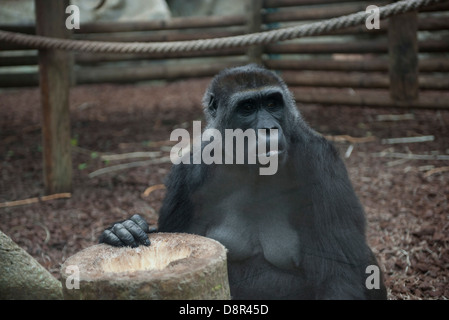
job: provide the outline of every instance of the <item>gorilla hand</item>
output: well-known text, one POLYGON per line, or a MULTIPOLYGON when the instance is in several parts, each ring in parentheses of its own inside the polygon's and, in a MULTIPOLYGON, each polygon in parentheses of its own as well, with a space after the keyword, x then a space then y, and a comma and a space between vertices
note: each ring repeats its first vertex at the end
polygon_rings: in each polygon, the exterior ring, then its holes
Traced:
POLYGON ((155 229, 150 229, 148 225, 144 219, 139 215, 135 213, 130 219, 115 223, 113 226, 103 231, 103 232, 99 239, 99 242, 109 244, 113 246, 119 247, 124 246, 136 247, 140 245, 144 245, 149 246, 150 244, 147 233, 154 232, 157 230, 155 229))

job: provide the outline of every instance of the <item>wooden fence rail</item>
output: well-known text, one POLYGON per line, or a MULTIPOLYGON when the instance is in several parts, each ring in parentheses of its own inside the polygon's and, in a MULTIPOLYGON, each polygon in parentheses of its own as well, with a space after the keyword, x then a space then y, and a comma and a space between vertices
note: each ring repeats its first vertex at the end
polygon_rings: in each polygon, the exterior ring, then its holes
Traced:
MULTIPOLYGON (((0 42, 0 87, 40 86, 43 107, 44 167, 46 193, 52 193, 71 191, 71 172, 68 94, 70 83, 113 83, 134 82, 160 79, 173 80, 192 77, 211 77, 223 68, 255 62, 279 71, 293 92, 298 103, 307 104, 449 109, 449 32, 449 1, 419 11, 382 20, 380 29, 369 30, 363 26, 334 31, 324 35, 263 46, 179 54, 164 54, 149 57, 143 54, 105 54, 71 53, 54 50, 36 50, 0 42), (73 60, 76 68, 69 68, 73 60), (40 64, 39 74, 36 66, 40 64)), ((82 24, 71 36, 75 39, 113 41, 172 41, 216 38, 256 32, 330 18, 364 10, 369 5, 384 5, 391 1, 291 0, 247 0, 246 14, 231 16, 175 18, 168 20, 112 23, 100 22, 82 24)), ((36 29, 43 36, 68 37, 64 27, 64 12, 69 0, 35 0, 37 11, 37 26, 0 26, 0 30, 34 34, 36 29)))
MULTIPOLYGON (((77 84, 108 82, 118 83, 160 79, 213 76, 220 68, 252 62, 257 62, 279 71, 290 86, 313 88, 342 88, 387 89, 391 87, 391 60, 387 59, 392 45, 387 34, 393 19, 381 20, 381 29, 368 30, 363 26, 334 31, 320 37, 308 38, 246 49, 241 48, 179 54, 162 54, 150 57, 143 54, 102 54, 76 53, 73 59, 77 66, 74 77, 77 84)), ((153 21, 111 23, 107 22, 95 22, 82 24, 81 29, 73 32, 73 39, 133 42, 160 41, 177 41, 231 36, 335 17, 363 10, 370 4, 385 5, 391 2, 386 0, 370 1, 310 0, 248 0, 248 9, 246 14, 232 16, 184 17, 153 21)), ((449 52, 449 2, 422 9, 417 16, 417 45, 420 55, 415 77, 421 94, 426 94, 430 90, 448 91, 449 87, 448 79, 449 61, 446 56, 449 52)), ((37 51, 6 43, 0 43, 0 87, 35 86, 40 82, 36 69, 14 67, 38 65, 37 51)), ((35 34, 35 26, 24 26, 0 25, 1 30, 35 34)), ((402 30, 398 35, 400 40, 404 35, 402 30)))
MULTIPOLYGON (((322 36, 245 49, 241 48, 178 54, 162 54, 150 57, 143 54, 104 54, 74 53, 74 62, 77 67, 74 73, 75 82, 79 84, 108 82, 119 83, 159 79, 170 80, 189 77, 208 77, 214 75, 220 68, 254 62, 266 65, 270 69, 278 70, 290 86, 310 89, 341 88, 388 90, 391 86, 391 61, 387 58, 393 47, 387 33, 394 18, 380 21, 381 29, 368 30, 364 25, 335 31, 322 36)), ((72 38, 84 40, 117 41, 123 42, 176 41, 213 38, 231 36, 335 17, 363 10, 369 5, 374 4, 379 6, 389 4, 391 0, 365 1, 317 0, 248 0, 248 9, 245 14, 230 16, 196 17, 182 17, 165 20, 134 22, 95 22, 82 24, 81 29, 73 31, 72 38)), ((447 73, 449 69, 449 34, 449 2, 422 9, 418 14, 416 20, 417 49, 419 53, 415 79, 420 95, 432 94, 436 91, 448 91, 449 87, 447 73)), ((34 86, 39 84, 37 69, 29 68, 38 64, 37 51, 6 43, 0 43, 0 87, 34 86), (13 68, 23 66, 28 68, 13 68)), ((1 30, 35 34, 35 26, 10 26, 0 25, 1 30)), ((399 40, 404 37, 403 32, 396 31, 399 40)), ((413 98, 409 106, 423 106, 413 104, 413 98)), ((449 109, 449 98, 445 103, 449 109)), ((348 103, 352 105, 352 100, 348 98, 348 103)), ((397 105, 391 100, 391 106, 397 105)))

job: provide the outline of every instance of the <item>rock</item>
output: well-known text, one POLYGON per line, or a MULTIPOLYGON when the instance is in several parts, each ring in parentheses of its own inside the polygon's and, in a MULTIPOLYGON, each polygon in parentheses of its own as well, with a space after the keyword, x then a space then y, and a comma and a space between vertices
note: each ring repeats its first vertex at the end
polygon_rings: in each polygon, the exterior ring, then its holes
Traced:
POLYGON ((40 264, 24 250, 20 247, 6 235, 0 231, 0 299, 40 299, 44 300, 55 299, 62 299, 62 287, 60 282, 55 278, 40 264))
MULTIPOLYGON (((169 8, 164 0, 135 0, 131 1, 123 0, 107 0, 99 9, 95 9, 99 1, 72 0, 71 4, 77 5, 80 10, 80 19, 81 23, 96 21, 147 21, 157 19, 169 19, 171 16, 169 8)), ((2 0, 2 10, 0 10, 0 21, 4 24, 34 24, 35 20, 34 5, 34 0, 2 0)))
POLYGON ((246 1, 236 0, 229 0, 225 1, 215 0, 191 0, 187 1, 183 0, 166 0, 170 8, 172 15, 177 17, 182 16, 216 16, 239 15, 245 12, 246 5, 246 1))
POLYGON ((116 22, 133 21, 149 21, 157 19, 169 19, 171 15, 165 0, 135 0, 131 1, 123 0, 107 0, 100 9, 95 10, 94 8, 97 4, 97 2, 91 4, 91 1, 76 0, 71 3, 79 6, 80 10, 80 17, 81 23, 93 21, 112 21, 116 22))

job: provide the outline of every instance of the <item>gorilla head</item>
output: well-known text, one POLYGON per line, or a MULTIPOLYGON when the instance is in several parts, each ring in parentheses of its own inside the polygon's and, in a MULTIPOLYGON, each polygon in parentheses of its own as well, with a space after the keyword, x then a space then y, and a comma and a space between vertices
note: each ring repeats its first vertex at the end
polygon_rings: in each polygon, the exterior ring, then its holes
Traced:
POLYGON ((250 129, 260 132, 266 131, 267 136, 263 136, 266 140, 267 150, 270 150, 270 142, 277 138, 277 151, 285 159, 291 141, 295 140, 294 134, 296 130, 285 130, 285 128, 293 128, 299 123, 301 118, 296 106, 293 96, 282 79, 275 73, 253 64, 224 70, 213 79, 203 98, 203 105, 207 123, 207 128, 213 128, 219 130, 223 135, 225 129, 240 129, 244 131, 250 129), (276 136, 270 135, 269 129, 276 129, 276 136))

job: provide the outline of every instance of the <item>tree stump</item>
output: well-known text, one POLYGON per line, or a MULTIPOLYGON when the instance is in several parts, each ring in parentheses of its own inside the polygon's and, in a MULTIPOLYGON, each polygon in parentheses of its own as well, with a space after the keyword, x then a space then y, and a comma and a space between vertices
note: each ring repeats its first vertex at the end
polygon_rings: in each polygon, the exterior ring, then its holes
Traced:
POLYGON ((136 248, 124 247, 119 248, 103 244, 98 244, 83 250, 66 260, 61 268, 61 277, 64 299, 202 299, 230 299, 227 269, 226 251, 225 247, 215 240, 195 235, 175 233, 154 233, 149 235, 151 246, 140 246, 136 248))

